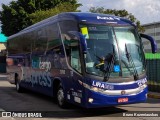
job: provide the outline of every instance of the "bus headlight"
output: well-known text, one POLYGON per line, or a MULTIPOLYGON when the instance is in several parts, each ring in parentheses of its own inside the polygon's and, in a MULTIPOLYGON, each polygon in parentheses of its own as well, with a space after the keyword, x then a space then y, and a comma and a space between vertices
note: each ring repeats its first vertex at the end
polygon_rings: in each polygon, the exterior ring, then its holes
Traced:
POLYGON ((94 102, 93 101, 93 98, 89 98, 88 101, 90 103, 94 102))

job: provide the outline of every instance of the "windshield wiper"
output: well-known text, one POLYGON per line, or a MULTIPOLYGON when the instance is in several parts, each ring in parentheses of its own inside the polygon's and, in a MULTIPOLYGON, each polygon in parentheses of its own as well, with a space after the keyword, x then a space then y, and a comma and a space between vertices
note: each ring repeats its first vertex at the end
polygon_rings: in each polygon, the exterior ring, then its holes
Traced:
POLYGON ((94 54, 95 55, 97 59, 100 63, 95 65, 96 68, 101 70, 104 74, 104 81, 108 81, 108 80, 113 69, 113 67, 115 59, 115 55, 114 46, 113 47, 113 53, 109 53, 104 57, 102 58, 94 54))
POLYGON ((131 55, 128 51, 127 45, 125 43, 125 46, 126 56, 129 63, 130 64, 132 65, 133 71, 134 80, 140 79, 139 78, 139 76, 136 68, 133 60, 131 55))
POLYGON ((106 57, 105 59, 108 63, 107 68, 107 70, 105 70, 104 81, 108 81, 108 80, 113 69, 114 64, 115 60, 115 51, 114 46, 112 43, 113 49, 113 53, 109 53, 106 57))
POLYGON ((104 80, 105 82, 108 81, 111 73, 112 72, 115 59, 115 53, 111 53, 113 54, 109 53, 106 57, 106 61, 108 62, 107 68, 105 70, 104 80))

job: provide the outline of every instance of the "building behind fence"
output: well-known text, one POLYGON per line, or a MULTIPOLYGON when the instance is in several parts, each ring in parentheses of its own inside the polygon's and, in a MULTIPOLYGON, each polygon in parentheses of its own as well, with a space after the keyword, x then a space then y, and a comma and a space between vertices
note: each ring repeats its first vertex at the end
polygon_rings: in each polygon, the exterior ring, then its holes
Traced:
POLYGON ((151 53, 146 53, 146 56, 145 54, 147 61, 147 74, 148 80, 149 90, 155 92, 160 92, 160 53, 154 54, 154 55, 151 53))
POLYGON ((152 54, 151 51, 151 47, 149 41, 147 41, 143 40, 144 47, 145 51, 145 56, 147 60, 147 72, 148 80, 149 90, 152 91, 156 92, 160 92, 160 22, 155 22, 157 23, 153 23, 142 25, 145 29, 145 34, 147 34, 151 36, 156 40, 158 48, 158 50, 156 54, 152 54))

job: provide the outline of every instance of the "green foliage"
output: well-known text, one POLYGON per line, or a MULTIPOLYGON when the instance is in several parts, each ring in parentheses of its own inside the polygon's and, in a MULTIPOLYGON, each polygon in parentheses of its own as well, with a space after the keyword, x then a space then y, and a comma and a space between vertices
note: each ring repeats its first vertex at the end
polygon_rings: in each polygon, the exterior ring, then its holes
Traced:
MULTIPOLYGON (((42 18, 46 18, 48 14, 51 14, 48 11, 49 10, 56 7, 58 11, 58 9, 64 11, 76 10, 76 9, 81 5, 77 3, 77 0, 16 0, 18 1, 13 1, 8 5, 6 5, 2 4, 2 9, 0 12, 0 20, 2 24, 2 33, 3 33, 8 36, 9 36, 16 33, 25 28, 31 25, 37 21, 38 21, 36 17, 33 13, 41 14, 39 13, 41 12, 45 17, 44 17, 41 15, 42 18), (67 3, 66 2, 72 7, 73 7, 72 9, 67 6, 65 6, 63 7, 62 6, 63 3, 67 3), (60 3, 61 6, 62 8, 60 9, 55 6, 59 6, 60 3), (47 11, 47 15, 46 16, 44 11, 47 11), (33 18, 34 18, 34 20, 30 19, 33 18)), ((60 12, 56 12, 58 13, 60 12)), ((54 10, 53 11, 54 13, 54 10)))
POLYGON ((135 23, 138 28, 139 33, 140 32, 144 32, 144 28, 140 25, 140 21, 139 21, 134 17, 135 16, 130 13, 127 12, 129 11, 124 10, 120 10, 110 9, 106 9, 102 7, 97 7, 99 8, 93 7, 91 7, 89 11, 95 13, 110 14, 117 16, 123 17, 128 19, 135 23))
POLYGON ((28 14, 25 10, 24 12, 24 8, 22 6, 18 6, 20 5, 15 2, 17 1, 12 1, 9 5, 9 6, 3 4, 2 7, 3 10, 0 13, 0 19, 2 23, 2 32, 6 35, 8 36, 13 34, 21 30, 22 29, 24 29, 30 22, 28 18, 28 14))
POLYGON ((31 19, 33 24, 43 20, 49 17, 53 16, 62 12, 78 12, 77 8, 81 5, 79 4, 74 4, 67 2, 63 2, 65 3, 62 3, 51 9, 43 11, 42 10, 36 11, 36 12, 29 15, 30 19, 31 19))

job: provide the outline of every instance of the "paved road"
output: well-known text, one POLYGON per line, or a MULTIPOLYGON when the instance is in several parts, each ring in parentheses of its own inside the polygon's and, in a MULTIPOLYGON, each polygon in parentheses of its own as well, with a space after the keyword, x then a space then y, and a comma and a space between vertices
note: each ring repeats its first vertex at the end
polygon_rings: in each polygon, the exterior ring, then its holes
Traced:
MULTIPOLYGON (((0 107, 0 111, 4 111, 2 110, 9 111, 45 111, 45 114, 55 116, 52 118, 57 119, 64 119, 71 120, 69 119, 82 120, 84 119, 89 120, 100 120, 105 119, 109 117, 110 120, 117 120, 117 116, 119 116, 118 119, 127 120, 128 120, 128 117, 121 117, 124 113, 128 113, 128 111, 132 111, 131 114, 138 111, 142 111, 143 114, 145 110, 146 111, 151 111, 156 114, 156 111, 160 111, 160 100, 148 98, 148 100, 144 103, 135 104, 127 105, 123 105, 115 107, 111 107, 98 109, 90 109, 88 110, 77 107, 72 105, 67 109, 60 109, 52 98, 41 95, 26 91, 27 92, 21 93, 17 93, 14 85, 12 85, 5 80, 0 80, 0 107), (52 113, 49 111, 53 111, 52 113)), ((131 117, 130 120, 136 120, 134 119, 141 120, 156 120, 159 118, 157 117, 131 117)), ((8 120, 10 118, 0 118, 1 119, 6 120, 4 119, 8 120)), ((19 118, 12 118, 15 119, 21 119, 19 118)), ((37 118, 36 120, 39 119, 41 120, 41 118, 37 118)), ((46 119, 52 119, 50 118, 43 118, 46 119)), ((159 112, 159 116, 160 118, 160 114, 159 112)), ((32 120, 36 119, 32 118, 32 120)))

